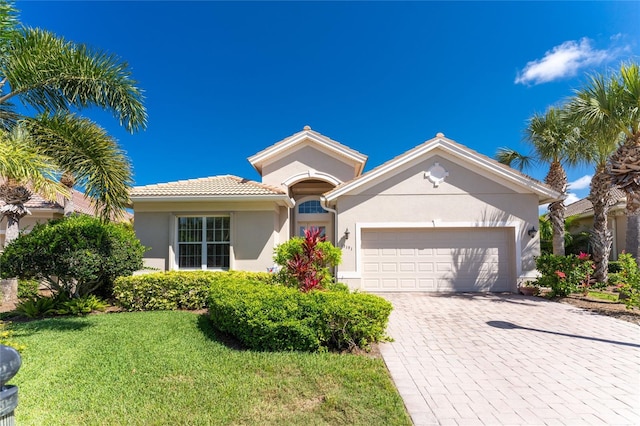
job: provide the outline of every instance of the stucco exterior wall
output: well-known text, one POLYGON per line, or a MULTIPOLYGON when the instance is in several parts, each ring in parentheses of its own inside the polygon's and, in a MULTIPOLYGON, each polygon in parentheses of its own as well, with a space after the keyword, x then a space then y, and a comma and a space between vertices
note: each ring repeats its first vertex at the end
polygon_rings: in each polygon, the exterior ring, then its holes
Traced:
POLYGON ((335 154, 333 156, 315 147, 305 146, 295 150, 272 162, 264 165, 262 171, 262 182, 269 185, 284 188, 282 184, 285 180, 310 170, 325 173, 343 182, 353 179, 355 176, 354 166, 336 159, 335 154))
MULTIPOLYGON (((63 211, 48 210, 44 211, 34 209, 31 215, 27 215, 20 219, 19 227, 22 232, 30 232, 37 223, 44 223, 52 219, 61 218, 63 217, 63 211)), ((0 249, 4 247, 6 226, 8 222, 3 218, 0 222, 0 249)))
POLYGON ((175 243, 177 222, 176 218, 180 216, 197 216, 230 215, 231 224, 231 252, 230 269, 253 271, 265 271, 273 264, 272 257, 274 247, 280 241, 288 239, 288 225, 287 208, 276 207, 271 203, 164 203, 136 203, 134 227, 137 236, 144 245, 151 248, 145 255, 145 264, 152 266, 165 265, 160 269, 169 270, 177 269, 175 262, 176 247, 175 243))
POLYGON ((357 193, 340 197, 336 205, 338 213, 338 234, 342 235, 346 229, 350 229, 350 239, 340 241, 343 247, 343 262, 339 269, 339 278, 354 287, 358 287, 361 273, 358 269, 357 253, 363 227, 371 226, 392 228, 399 227, 442 228, 457 227, 504 227, 513 229, 514 247, 517 252, 514 258, 517 278, 536 275, 534 257, 539 254, 539 243, 537 233, 533 239, 527 235, 527 230, 534 226, 538 229, 538 197, 534 194, 517 192, 513 189, 490 180, 442 156, 435 156, 417 162, 381 182, 364 186, 357 193), (437 187, 423 175, 436 161, 450 173, 437 187))

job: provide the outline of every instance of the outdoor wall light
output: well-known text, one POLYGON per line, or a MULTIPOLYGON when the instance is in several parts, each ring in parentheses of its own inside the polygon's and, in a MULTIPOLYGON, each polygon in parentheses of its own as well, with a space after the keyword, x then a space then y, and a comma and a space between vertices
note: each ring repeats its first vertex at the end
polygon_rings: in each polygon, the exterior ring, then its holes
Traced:
POLYGON ((532 238, 534 238, 537 232, 535 226, 531 226, 533 227, 527 231, 528 235, 532 238))
POLYGON ((347 229, 349 228, 347 228, 344 233, 345 240, 349 239, 350 231, 347 229))

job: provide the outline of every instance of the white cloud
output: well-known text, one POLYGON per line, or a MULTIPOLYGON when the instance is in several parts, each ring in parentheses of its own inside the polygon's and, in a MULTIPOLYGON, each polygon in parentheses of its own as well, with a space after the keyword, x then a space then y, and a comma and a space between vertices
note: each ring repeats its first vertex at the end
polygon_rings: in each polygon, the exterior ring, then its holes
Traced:
POLYGON ((590 186, 591 181, 592 177, 591 175, 586 175, 574 181, 569 183, 568 186, 571 190, 581 190, 589 188, 590 186))
MULTIPOLYGON (((581 199, 577 194, 573 193, 568 193, 567 196, 564 201, 564 205, 566 206, 575 202, 581 199)), ((539 215, 542 215, 548 213, 548 208, 549 204, 548 203, 539 206, 539 215)))
POLYGON ((528 62, 524 69, 519 73, 514 83, 529 84, 539 84, 567 77, 575 76, 579 70, 590 66, 594 66, 613 59, 620 51, 620 49, 602 50, 593 49, 591 45, 591 39, 584 38, 579 41, 567 41, 546 52, 544 58, 528 62))
POLYGON ((579 197, 574 193, 568 193, 566 199, 565 197, 564 204, 565 206, 573 203, 581 199, 581 197, 579 197))

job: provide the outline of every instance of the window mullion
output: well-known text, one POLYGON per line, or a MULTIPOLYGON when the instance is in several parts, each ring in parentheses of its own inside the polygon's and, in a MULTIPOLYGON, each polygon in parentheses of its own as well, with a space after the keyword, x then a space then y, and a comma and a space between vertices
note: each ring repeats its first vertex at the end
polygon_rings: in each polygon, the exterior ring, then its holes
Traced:
POLYGON ((201 269, 206 270, 207 270, 207 240, 206 236, 207 226, 207 222, 206 217, 202 217, 202 236, 201 243, 202 247, 201 260, 201 269))

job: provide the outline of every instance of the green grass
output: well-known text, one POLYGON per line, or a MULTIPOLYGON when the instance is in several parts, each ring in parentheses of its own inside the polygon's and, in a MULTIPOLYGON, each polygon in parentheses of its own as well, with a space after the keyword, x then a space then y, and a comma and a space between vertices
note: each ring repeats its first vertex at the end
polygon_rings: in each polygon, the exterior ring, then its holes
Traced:
POLYGON ((19 386, 19 405, 16 411, 17 425, 177 425, 257 424, 314 425, 328 424, 405 425, 411 424, 401 399, 394 387, 382 360, 355 355, 257 352, 235 349, 225 345, 212 329, 206 316, 185 312, 163 311, 97 315, 80 318, 56 318, 12 325, 15 340, 26 345, 21 370, 10 383, 19 386))
POLYGON ((588 297, 598 299, 612 301, 616 301, 616 303, 619 299, 619 298, 618 294, 615 294, 604 292, 590 290, 588 293, 588 297))

